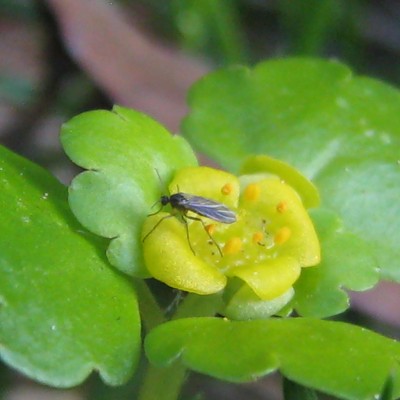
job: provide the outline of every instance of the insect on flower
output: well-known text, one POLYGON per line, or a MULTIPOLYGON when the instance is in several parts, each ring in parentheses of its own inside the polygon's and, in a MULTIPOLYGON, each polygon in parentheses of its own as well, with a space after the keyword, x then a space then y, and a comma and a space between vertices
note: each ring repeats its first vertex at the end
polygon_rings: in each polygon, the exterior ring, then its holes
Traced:
MULTIPOLYGON (((200 218, 188 215, 189 212, 208 218, 220 223, 229 224, 236 222, 236 214, 226 206, 223 204, 210 199, 199 196, 179 192, 169 196, 165 195, 160 197, 161 208, 155 213, 149 215, 149 216, 154 215, 161 211, 166 204, 170 204, 172 208, 180 213, 185 224, 189 245, 193 253, 195 254, 190 242, 188 226, 186 219, 188 219, 201 222, 206 232, 211 240, 217 248, 222 258, 223 255, 221 249, 217 243, 206 228, 204 221, 200 218)), ((157 223, 146 235, 143 239, 144 242, 150 234, 159 226, 161 222, 168 218, 172 217, 176 214, 171 214, 160 219, 157 223)))

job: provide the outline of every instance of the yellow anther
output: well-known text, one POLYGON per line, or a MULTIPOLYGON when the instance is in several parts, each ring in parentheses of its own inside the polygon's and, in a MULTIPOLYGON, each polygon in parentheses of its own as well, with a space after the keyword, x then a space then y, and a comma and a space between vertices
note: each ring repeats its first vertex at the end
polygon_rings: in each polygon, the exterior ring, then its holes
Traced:
POLYGON ((239 237, 235 237, 230 239, 225 243, 223 250, 223 252, 226 256, 227 255, 237 254, 242 248, 242 241, 239 237))
POLYGON ((291 229, 285 226, 284 226, 277 231, 274 237, 274 240, 276 244, 280 245, 286 242, 290 237, 292 232, 291 233, 291 229))
POLYGON ((282 201, 278 203, 276 207, 277 212, 282 213, 283 213, 288 210, 287 209, 288 207, 286 202, 282 201))
POLYGON ((254 244, 258 244, 262 242, 264 240, 264 236, 263 232, 259 231, 253 234, 252 240, 254 244))
POLYGON ((247 201, 252 201, 254 202, 258 200, 260 196, 261 192, 261 186, 255 183, 252 183, 247 186, 244 193, 244 196, 247 201))
POLYGON ((207 232, 209 235, 213 235, 215 231, 216 227, 216 225, 214 224, 208 224, 210 225, 206 225, 205 228, 207 232))
POLYGON ((228 195, 231 194, 234 188, 232 183, 226 183, 221 189, 221 193, 224 195, 228 195))

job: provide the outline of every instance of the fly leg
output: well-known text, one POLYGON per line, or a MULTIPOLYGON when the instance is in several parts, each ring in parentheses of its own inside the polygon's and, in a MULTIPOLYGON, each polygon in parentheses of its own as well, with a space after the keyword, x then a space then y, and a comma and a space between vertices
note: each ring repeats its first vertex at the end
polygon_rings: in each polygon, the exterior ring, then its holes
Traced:
POLYGON ((191 217, 189 217, 186 215, 182 214, 182 219, 185 226, 187 238, 188 243, 191 250, 194 255, 196 255, 196 254, 192 246, 190 241, 189 230, 188 224, 186 218, 191 219, 195 219, 191 217))
MULTIPOLYGON (((215 240, 208 231, 204 222, 201 218, 185 215, 185 219, 186 218, 196 221, 200 221, 205 231, 209 237, 210 239, 214 244, 216 246, 221 257, 223 257, 223 254, 221 249, 217 242, 215 240)), ((188 233, 188 230, 187 231, 188 233)))
MULTIPOLYGON (((161 223, 162 222, 167 219, 174 216, 173 214, 169 214, 160 219, 153 227, 145 236, 142 240, 143 243, 148 237, 161 223)), ((155 214, 151 214, 149 215, 153 215, 155 214)))

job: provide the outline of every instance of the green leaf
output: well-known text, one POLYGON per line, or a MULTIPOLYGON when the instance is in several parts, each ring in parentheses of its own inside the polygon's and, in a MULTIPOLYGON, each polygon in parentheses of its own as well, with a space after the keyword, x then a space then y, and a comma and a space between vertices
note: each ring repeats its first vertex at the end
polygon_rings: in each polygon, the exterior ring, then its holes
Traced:
POLYGON ((370 248, 375 251, 383 277, 400 281, 399 259, 400 255, 400 214, 397 209, 400 196, 400 96, 397 90, 376 80, 353 76, 346 67, 336 62, 307 59, 287 59, 261 63, 253 69, 239 67, 222 70, 208 75, 197 83, 191 91, 189 100, 191 111, 183 125, 184 132, 197 149, 218 161, 225 168, 236 171, 249 154, 266 154, 289 163, 301 171, 316 184, 321 193, 323 206, 332 209, 343 219, 346 229, 364 239, 370 248))
POLYGON ((349 306, 349 299, 345 289, 360 291, 372 288, 379 281, 379 271, 376 267, 376 263, 368 244, 354 234, 348 232, 344 229, 340 220, 331 212, 318 208, 311 213, 321 245, 322 260, 320 264, 315 267, 303 268, 300 278, 295 285, 295 295, 292 306, 303 316, 324 317, 335 315, 345 311, 349 306))
POLYGON ((78 384, 96 369, 105 382, 115 385, 126 381, 135 369, 140 347, 140 322, 135 293, 129 281, 111 267, 104 256, 106 246, 105 241, 87 232, 75 219, 68 207, 66 188, 43 169, 3 148, 0 148, 0 203, 2 214, 0 221, 0 355, 6 363, 36 380, 55 386, 66 387, 78 384))
POLYGON ((87 228, 98 235, 112 239, 107 254, 111 263, 125 273, 142 277, 149 276, 143 261, 140 236, 143 222, 148 214, 153 211, 151 207, 160 197, 161 192, 165 193, 167 184, 176 170, 184 166, 195 165, 197 161, 189 145, 180 137, 173 137, 159 124, 147 116, 135 111, 116 106, 112 111, 94 111, 81 114, 63 125, 61 136, 62 144, 69 157, 78 165, 89 170, 82 173, 74 179, 70 187, 69 201, 72 210, 80 222, 87 228))
POLYGON ((252 321, 232 321, 214 318, 189 318, 166 323, 153 330, 146 338, 145 346, 148 358, 158 366, 166 366, 179 358, 184 365, 198 372, 234 382, 250 381, 279 369, 289 379, 302 385, 350 400, 367 400, 379 395, 390 373, 395 383, 394 395, 400 395, 400 375, 397 368, 400 357, 400 347, 399 343, 362 328, 344 323, 303 318, 289 319, 275 319, 252 321))

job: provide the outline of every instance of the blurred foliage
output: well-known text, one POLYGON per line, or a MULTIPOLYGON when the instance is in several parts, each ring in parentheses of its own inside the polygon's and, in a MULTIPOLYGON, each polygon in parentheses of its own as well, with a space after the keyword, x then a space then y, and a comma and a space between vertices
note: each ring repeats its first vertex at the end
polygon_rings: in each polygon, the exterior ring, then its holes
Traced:
POLYGON ((32 101, 35 95, 35 91, 32 84, 29 80, 19 77, 0 73, 0 101, 5 101, 13 105, 23 104, 32 101))
MULTIPOLYGON (((338 58, 360 73, 383 77, 394 82, 399 82, 396 50, 389 51, 378 43, 365 35, 363 24, 368 22, 368 15, 374 12, 374 3, 363 0, 276 0, 262 2, 254 0, 201 0, 120 0, 116 2, 133 15, 139 24, 146 24, 146 29, 153 30, 162 42, 167 40, 193 54, 208 58, 218 65, 254 62, 274 56, 308 55, 338 58)), ((43 107, 48 110, 69 117, 86 109, 102 106, 109 106, 107 97, 100 92, 90 78, 72 63, 64 48, 53 17, 45 7, 45 3, 32 0, 2 0, 0 4, 0 16, 25 23, 29 22, 44 27, 45 39, 43 54, 49 71, 43 77, 39 87, 34 87, 22 76, 0 73, 0 100, 23 111, 29 99, 40 102, 44 96, 51 96, 51 108, 43 107), (53 91, 42 93, 46 84, 53 85, 53 91), (54 75, 58 76, 57 82, 49 82, 54 75)), ((396 3, 388 1, 385 7, 376 6, 383 24, 390 18, 390 5, 396 3)))
MULTIPOLYGON (((147 1, 139 0, 149 11, 153 25, 152 29, 156 29, 162 34, 168 36, 170 40, 177 42, 180 47, 191 53, 206 55, 219 64, 246 63, 249 46, 245 42, 245 33, 240 12, 241 6, 239 0, 204 0, 200 1, 194 0, 151 0, 147 1)), ((121 1, 127 6, 132 5, 131 1, 121 1)))
POLYGON ((0 13, 6 16, 11 17, 15 17, 27 20, 36 20, 38 17, 38 11, 36 6, 36 2, 31 0, 2 0, 0 4, 0 13))
POLYGON ((8 388, 11 383, 11 381, 8 367, 2 362, 0 360, 0 399, 4 398, 8 388))
POLYGON ((200 1, 192 0, 172 0, 171 7, 172 20, 179 35, 178 39, 181 43, 182 47, 197 52, 205 52, 210 54, 214 59, 222 61, 224 63, 242 63, 246 61, 246 52, 242 29, 239 22, 239 18, 238 1, 224 0, 219 1, 211 0, 200 1))
POLYGON ((357 20, 361 14, 360 9, 361 5, 359 0, 350 2, 343 0, 282 0, 279 4, 280 18, 285 31, 286 31, 289 39, 289 51, 291 54, 310 55, 323 55, 328 49, 325 47, 335 42, 336 51, 341 51, 346 58, 345 46, 353 45, 353 52, 360 43, 357 39, 357 20))
POLYGON ((315 391, 289 380, 285 378, 283 380, 283 388, 284 396, 285 400, 318 400, 318 397, 315 391))

